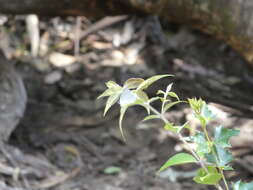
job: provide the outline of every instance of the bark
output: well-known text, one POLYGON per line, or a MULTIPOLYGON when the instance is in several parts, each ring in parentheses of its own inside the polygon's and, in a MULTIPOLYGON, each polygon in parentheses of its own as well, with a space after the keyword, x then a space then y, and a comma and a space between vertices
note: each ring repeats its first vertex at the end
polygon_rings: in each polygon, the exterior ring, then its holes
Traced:
POLYGON ((213 36, 218 39, 222 39, 236 50, 253 66, 253 1, 251 0, 179 0, 157 0, 155 1, 149 0, 69 0, 58 1, 58 0, 6 0, 0 0, 0 12, 7 14, 28 14, 33 13, 41 15, 49 15, 53 16, 60 15, 83 15, 89 17, 100 17, 108 15, 129 14, 155 14, 167 20, 189 25, 213 36))

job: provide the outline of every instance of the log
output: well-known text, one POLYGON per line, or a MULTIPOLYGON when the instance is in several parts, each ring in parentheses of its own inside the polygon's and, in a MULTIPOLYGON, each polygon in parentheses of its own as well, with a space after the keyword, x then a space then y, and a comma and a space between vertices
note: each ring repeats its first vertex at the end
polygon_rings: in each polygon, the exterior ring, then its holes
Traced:
POLYGON ((74 16, 81 15, 88 17, 96 18, 110 15, 129 14, 155 14, 166 20, 179 23, 185 24, 209 34, 215 38, 225 41, 228 44, 243 56, 245 60, 253 66, 253 1, 251 0, 179 0, 158 0, 154 1, 148 0, 78 0, 63 0, 65 1, 51 0, 0 0, 0 12, 6 14, 27 14, 34 13, 40 15, 44 15, 57 16, 61 15, 65 16, 70 15, 74 16))

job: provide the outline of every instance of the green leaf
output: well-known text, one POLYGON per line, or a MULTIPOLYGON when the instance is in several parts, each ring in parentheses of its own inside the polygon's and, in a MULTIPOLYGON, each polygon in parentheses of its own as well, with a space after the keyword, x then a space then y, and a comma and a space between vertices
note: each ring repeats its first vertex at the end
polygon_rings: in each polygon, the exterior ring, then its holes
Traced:
POLYGON ((110 108, 117 102, 120 96, 120 93, 115 93, 117 94, 114 94, 110 96, 109 97, 107 100, 104 112, 104 117, 105 115, 110 108))
POLYGON ((110 96, 116 93, 120 92, 121 89, 118 90, 118 92, 115 88, 112 88, 105 90, 102 94, 97 97, 97 99, 101 99, 99 98, 110 96))
POLYGON ((139 99, 143 101, 144 102, 148 102, 149 101, 149 97, 148 96, 144 91, 140 90, 136 91, 135 92, 139 99))
POLYGON ((173 123, 167 123, 164 125, 164 129, 172 132, 178 132, 178 127, 174 126, 173 123))
POLYGON ((205 157, 203 156, 211 151, 208 145, 208 143, 205 138, 205 135, 201 132, 197 132, 195 136, 192 137, 193 142, 195 142, 197 146, 196 150, 197 154, 202 158, 203 157, 205 157))
POLYGON ((162 78, 167 77, 173 76, 174 75, 170 75, 166 74, 167 75, 157 75, 149 78, 144 81, 138 86, 137 90, 143 90, 147 88, 152 84, 158 80, 162 78))
POLYGON ((222 174, 220 174, 216 168, 212 166, 208 166, 207 168, 208 172, 207 172, 202 168, 198 170, 198 174, 193 179, 196 183, 210 185, 214 185, 218 184, 218 183, 221 179, 222 178, 222 174))
POLYGON ((196 114, 200 114, 201 112, 202 105, 205 103, 202 99, 191 98, 193 99, 188 99, 189 104, 192 109, 193 109, 196 114))
POLYGON ((164 164, 163 165, 159 170, 158 172, 160 172, 166 169, 171 166, 183 164, 190 163, 196 163, 197 161, 191 154, 185 153, 179 153, 173 156, 164 164))
POLYGON ((134 89, 138 87, 143 81, 144 83, 144 79, 140 78, 132 78, 128 79, 124 84, 124 88, 125 87, 129 89, 134 89))
POLYGON ((158 95, 161 94, 165 94, 165 92, 161 90, 158 90, 156 94, 158 95))
POLYGON ((227 150, 217 145, 215 145, 216 150, 219 162, 219 166, 226 166, 226 164, 227 164, 233 160, 233 157, 231 153, 227 150))
POLYGON ((248 183, 244 183, 240 181, 237 181, 237 182, 233 184, 233 190, 252 190, 253 188, 253 182, 248 183))
POLYGON ((179 101, 180 101, 179 97, 178 96, 175 92, 168 92, 168 95, 175 98, 179 101))
POLYGON ((160 100, 160 97, 153 97, 151 98, 150 98, 148 102, 149 104, 157 100, 160 100))
POLYGON ((170 84, 166 87, 166 93, 167 95, 169 91, 170 93, 173 83, 172 83, 170 84))
POLYGON ((176 102, 167 103, 164 107, 163 112, 165 112, 169 109, 175 105, 179 103, 182 103, 184 101, 174 101, 176 102))
POLYGON ((207 124, 210 120, 212 120, 216 118, 216 114, 215 114, 209 109, 207 104, 205 103, 204 102, 201 108, 201 115, 206 121, 207 124))
POLYGON ((116 82, 112 81, 108 81, 107 83, 106 81, 106 86, 109 88, 116 88, 120 87, 121 89, 120 84, 119 86, 116 82))
POLYGON ((160 119, 160 116, 156 115, 150 115, 146 117, 142 120, 145 121, 153 119, 160 119))
POLYGON ((217 167, 226 167, 227 164, 233 160, 233 157, 231 153, 227 150, 217 145, 216 145, 213 147, 216 154, 217 155, 214 155, 210 153, 206 154, 205 156, 208 162, 212 163, 217 165, 217 167))
POLYGON ((124 135, 122 124, 123 119, 126 112, 129 106, 127 105, 125 106, 121 106, 120 112, 120 116, 119 123, 120 132, 124 141, 126 141, 126 139, 124 135))
POLYGON ((117 174, 121 172, 122 170, 120 167, 112 166, 105 168, 103 172, 106 174, 117 174))
POLYGON ((231 129, 226 128, 222 126, 218 126, 220 127, 216 127, 214 133, 214 140, 215 144, 217 144, 222 147, 224 148, 228 147, 232 147, 231 146, 229 142, 230 138, 239 134, 240 131, 239 130, 231 129))

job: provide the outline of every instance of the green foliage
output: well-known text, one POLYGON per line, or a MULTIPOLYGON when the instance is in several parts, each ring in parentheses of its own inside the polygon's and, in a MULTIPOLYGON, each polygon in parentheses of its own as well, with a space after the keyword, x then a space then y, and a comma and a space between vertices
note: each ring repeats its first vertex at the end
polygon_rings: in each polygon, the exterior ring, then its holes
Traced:
POLYGON ((166 169, 171 166, 183 164, 188 163, 195 163, 197 162, 196 158, 191 155, 192 154, 184 153, 179 153, 173 156, 164 164, 162 166, 159 170, 158 172, 160 172, 166 169))
POLYGON ((211 151, 207 141, 206 140, 205 135, 201 132, 197 132, 197 134, 196 135, 192 137, 193 142, 197 145, 196 148, 196 152, 200 158, 202 158, 206 155, 205 154, 210 153, 210 151, 211 151))
POLYGON ((230 138, 239 134, 239 130, 229 129, 226 128, 222 126, 220 126, 215 128, 214 136, 214 140, 215 144, 216 144, 224 148, 232 147, 231 146, 229 142, 229 140, 230 138))
POLYGON ((222 178, 222 174, 220 174, 218 170, 214 167, 212 166, 208 166, 207 168, 207 172, 206 170, 202 168, 198 170, 197 177, 196 175, 193 179, 196 183, 210 185, 214 185, 218 184, 218 183, 222 178))
MULTIPOLYGON (((222 126, 215 127, 213 136, 209 135, 207 128, 210 122, 216 118, 216 114, 211 111, 204 100, 195 98, 188 99, 188 101, 182 101, 175 92, 172 91, 172 83, 167 86, 165 91, 161 90, 157 90, 157 96, 149 98, 145 91, 148 87, 158 80, 163 78, 173 76, 171 75, 156 75, 145 80, 140 78, 133 78, 129 79, 121 86, 112 81, 106 82, 107 89, 97 98, 108 97, 104 112, 104 116, 114 104, 118 102, 120 106, 120 111, 119 126, 123 139, 126 140, 123 131, 122 122, 126 112, 129 107, 138 105, 144 107, 147 111, 147 116, 142 120, 145 121, 158 118, 164 122, 164 129, 177 134, 180 140, 188 147, 191 154, 187 153, 179 153, 171 157, 159 170, 160 172, 172 166, 189 163, 198 163, 201 167, 196 175, 193 179, 196 183, 209 185, 213 185, 220 190, 223 188, 220 185, 222 178, 226 190, 230 189, 223 172, 227 170, 234 170, 228 165, 233 159, 233 157, 229 150, 231 146, 229 142, 230 138, 239 134, 239 130, 232 129, 228 129, 222 126), (187 103, 193 111, 195 118, 200 121, 201 131, 194 131, 197 133, 193 136, 183 137, 181 133, 182 129, 193 131, 188 121, 184 124, 178 126, 167 120, 164 114, 171 108, 180 103, 187 103), (151 104, 157 100, 161 101, 161 107, 160 111, 154 108, 151 104), (189 144, 190 142, 196 144, 195 148, 191 148, 189 144)), ((239 181, 233 184, 233 190, 253 190, 253 182, 249 183, 243 183, 239 181)))
POLYGON ((103 172, 106 174, 112 174, 110 175, 114 174, 117 174, 121 172, 122 170, 120 167, 112 166, 105 168, 103 172))

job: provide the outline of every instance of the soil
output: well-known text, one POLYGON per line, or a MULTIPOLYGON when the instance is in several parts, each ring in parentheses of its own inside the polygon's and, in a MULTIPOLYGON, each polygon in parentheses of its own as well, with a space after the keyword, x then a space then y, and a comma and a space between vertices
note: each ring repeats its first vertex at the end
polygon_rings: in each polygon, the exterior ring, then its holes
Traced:
MULTIPOLYGON (((9 143, 22 172, 17 176, 17 172, 11 172, 0 177, 1 186, 7 190, 21 189, 56 190, 186 190, 210 190, 214 187, 196 184, 192 181, 193 173, 197 170, 197 165, 187 165, 180 167, 176 167, 160 175, 155 174, 160 167, 171 155, 184 150, 183 145, 175 138, 162 129, 162 125, 159 121, 141 122, 146 112, 140 108, 133 108, 128 111, 123 123, 127 141, 123 141, 118 127, 119 107, 115 105, 105 118, 103 112, 105 101, 96 99, 105 89, 105 82, 112 80, 122 84, 128 77, 140 77, 144 78, 161 73, 175 74, 174 78, 162 80, 149 90, 149 95, 153 96, 157 89, 164 88, 168 83, 173 82, 175 91, 183 98, 195 96, 204 98, 219 113, 217 118, 211 126, 223 125, 230 128, 241 128, 241 134, 232 140, 233 150, 236 160, 232 166, 237 170, 226 173, 228 179, 234 181, 241 179, 245 181, 252 179, 253 171, 252 136, 253 132, 252 111, 252 79, 251 70, 243 60, 228 46, 205 35, 184 27, 166 23, 166 35, 162 35, 160 26, 156 17, 149 17, 141 18, 131 17, 118 23, 93 32, 86 37, 75 41, 76 27, 76 18, 62 18, 40 19, 41 39, 46 41, 47 52, 41 51, 38 57, 31 57, 29 53, 30 44, 25 30, 24 17, 13 18, 7 17, 7 21, 2 25, 13 32, 4 35, 9 39, 10 50, 3 49, 11 54, 16 63, 16 68, 23 77, 29 98, 26 112, 24 117, 12 136, 9 143), (73 57, 74 47, 77 41, 81 44, 77 55, 73 57), (63 55, 69 55, 74 61, 65 65, 63 63, 67 58, 63 55), (53 62, 52 56, 57 53, 61 55, 53 62)), ((198 123, 194 122, 190 109, 184 105, 179 105, 172 109, 166 116, 171 122, 180 123, 190 120, 193 126, 198 127, 198 123)), ((92 24, 84 18, 77 18, 83 24, 76 30, 85 31, 92 24)), ((10 163, 2 161, 4 166, 13 169, 10 163)))

